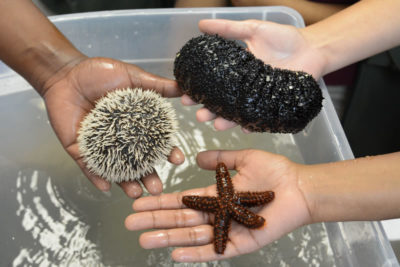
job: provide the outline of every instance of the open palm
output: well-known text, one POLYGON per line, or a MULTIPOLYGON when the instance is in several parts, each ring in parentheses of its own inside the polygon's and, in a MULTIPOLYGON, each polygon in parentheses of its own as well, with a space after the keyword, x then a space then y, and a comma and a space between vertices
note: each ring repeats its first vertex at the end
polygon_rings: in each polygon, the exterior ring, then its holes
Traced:
POLYGON ((229 169, 236 169, 237 173, 233 178, 234 187, 236 191, 266 191, 271 190, 275 192, 275 198, 270 204, 254 210, 266 220, 266 224, 260 229, 250 230, 242 225, 232 221, 227 247, 223 255, 215 253, 213 243, 213 215, 186 208, 182 203, 182 196, 187 195, 216 196, 216 190, 215 185, 204 188, 200 188, 177 193, 142 198, 134 202, 133 208, 138 212, 127 217, 125 224, 128 230, 138 230, 158 228, 163 230, 143 233, 140 238, 140 245, 145 248, 154 248, 172 246, 189 246, 182 248, 175 249, 172 254, 173 260, 189 262, 207 261, 227 258, 252 252, 276 240, 285 234, 311 221, 308 207, 301 190, 298 186, 297 175, 298 164, 293 163, 282 156, 256 150, 244 150, 240 151, 208 151, 199 153, 197 160, 199 166, 205 169, 215 169, 217 162, 224 162, 229 169))
MULTIPOLYGON (((158 92, 165 97, 175 97, 180 95, 175 82, 170 80, 153 75, 146 72, 136 66, 112 59, 104 58, 83 58, 79 63, 71 67, 55 80, 48 84, 43 94, 51 124, 63 146, 80 167, 93 184, 98 188, 105 191, 110 188, 110 184, 100 177, 96 176, 87 169, 79 153, 77 141, 77 133, 82 119, 94 106, 96 101, 110 91, 118 88, 139 87, 146 89, 152 89, 158 92)), ((160 180, 156 173, 152 173, 141 180, 150 193, 156 194, 162 192, 162 185, 160 180)), ((129 197, 139 197, 143 191, 141 186, 137 181, 120 183, 120 185, 129 197)), ((179 149, 175 148, 168 159, 173 163, 178 164, 183 162, 183 154, 179 149)))
MULTIPOLYGON (((225 38, 241 40, 246 44, 248 50, 265 63, 275 67, 299 71, 303 71, 312 74, 315 79, 319 79, 322 76, 326 62, 325 58, 319 53, 317 49, 311 46, 302 35, 302 30, 293 26, 279 24, 271 22, 258 20, 235 21, 227 20, 202 20, 199 24, 200 31, 210 34, 217 34, 225 38)), ((215 114, 204 108, 198 110, 197 115, 197 120, 203 122, 215 119, 214 125, 217 130, 224 130, 236 126, 234 122, 228 121, 220 117, 217 118, 215 114)), ((191 105, 195 104, 187 95, 183 95, 182 100, 183 105, 191 105)))

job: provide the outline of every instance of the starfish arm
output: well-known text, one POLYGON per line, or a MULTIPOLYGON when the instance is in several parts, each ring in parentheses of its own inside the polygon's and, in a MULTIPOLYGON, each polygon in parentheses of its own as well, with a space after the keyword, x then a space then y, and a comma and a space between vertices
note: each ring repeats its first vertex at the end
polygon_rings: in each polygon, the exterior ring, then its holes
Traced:
POLYGON ((182 201, 187 207, 197 210, 209 212, 214 212, 216 211, 218 206, 216 197, 204 196, 183 196, 182 201))
POLYGON ((214 248, 217 254, 223 254, 228 240, 228 235, 231 222, 229 213, 227 209, 221 209, 215 213, 214 230, 214 248))
POLYGON ((183 196, 182 201, 187 207, 202 211, 211 212, 215 214, 214 225, 214 248, 217 254, 223 254, 228 240, 228 235, 230 228, 232 218, 242 225, 252 229, 262 227, 265 223, 265 219, 246 208, 265 204, 273 200, 275 196, 273 191, 257 192, 239 192, 235 193, 231 178, 228 170, 225 164, 221 162, 217 164, 216 172, 217 188, 217 197, 205 196, 183 196))
POLYGON ((233 219, 239 223, 249 228, 258 228, 264 225, 265 221, 266 220, 262 217, 256 214, 244 207, 233 203, 229 206, 229 212, 233 219))
POLYGON ((222 198, 230 198, 233 196, 234 192, 232 181, 228 170, 225 164, 223 163, 218 163, 216 170, 216 174, 217 188, 218 196, 222 198))
POLYGON ((235 193, 233 198, 235 203, 239 205, 241 205, 249 207, 258 206, 271 202, 274 198, 275 196, 273 191, 265 191, 263 192, 239 192, 235 193))

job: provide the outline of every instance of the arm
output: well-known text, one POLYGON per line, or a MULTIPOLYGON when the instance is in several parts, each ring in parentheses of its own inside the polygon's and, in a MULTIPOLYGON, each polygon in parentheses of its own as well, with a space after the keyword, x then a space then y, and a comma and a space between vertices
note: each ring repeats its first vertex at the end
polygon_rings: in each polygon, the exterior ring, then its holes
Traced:
POLYGON ((301 14, 306 24, 307 25, 312 24, 332 15, 338 12, 347 7, 347 5, 343 4, 319 3, 306 0, 295 0, 297 1, 289 0, 254 0, 250 1, 244 0, 232 0, 233 5, 238 6, 285 6, 293 8, 301 14))
MULTIPOLYGON (((175 82, 146 72, 136 66, 108 58, 89 58, 78 51, 35 6, 31 0, 0 0, 0 59, 2 60, 26 79, 44 99, 50 122, 57 136, 65 149, 77 163, 88 178, 99 190, 108 191, 111 185, 103 179, 95 175, 88 170, 80 155, 77 142, 77 131, 84 116, 94 107, 96 100, 108 92, 117 88, 136 87, 155 90, 165 97, 175 97, 180 95, 175 82)), ((162 184, 156 172, 142 178, 143 185, 153 194, 162 192, 162 184)), ((127 195, 134 198, 142 195, 142 187, 138 181, 121 183, 120 185, 127 195)), ((170 154, 169 161, 176 164, 182 163, 184 159, 182 152, 176 147, 170 154)))
MULTIPOLYGON (((380 0, 363 0, 319 22, 300 29, 291 26, 256 20, 241 21, 217 20, 201 20, 198 27, 204 32, 211 34, 218 34, 226 38, 240 39, 246 43, 250 51, 258 58, 275 67, 304 71, 310 73, 317 79, 340 68, 396 46, 400 44, 400 17, 396 14, 400 7, 400 0, 387 0, 383 6, 380 0)), ((197 113, 197 119, 202 122, 215 119, 214 127, 219 130, 224 130, 236 126, 236 124, 216 116, 203 107, 197 113)), ((190 105, 195 104, 185 94, 182 99, 183 105, 190 105)))
POLYGON ((200 167, 207 169, 215 169, 216 163, 222 161, 231 169, 236 169, 237 173, 232 180, 236 191, 262 191, 271 190, 275 192, 275 199, 267 205, 260 208, 257 213, 266 219, 266 226, 255 230, 249 230, 238 224, 232 224, 227 247, 223 255, 216 254, 212 246, 213 237, 212 218, 208 213, 187 209, 182 203, 182 196, 191 194, 207 196, 216 195, 215 185, 204 188, 194 189, 183 192, 143 198, 135 201, 132 208, 137 212, 127 217, 125 224, 129 230, 162 229, 143 233, 139 240, 143 248, 154 248, 172 246, 185 246, 172 251, 172 258, 177 261, 193 262, 214 260, 228 258, 257 250, 301 226, 312 223, 332 221, 376 220, 400 217, 400 153, 396 153, 373 157, 369 157, 326 164, 306 165, 294 163, 281 156, 257 150, 244 150, 242 151, 208 151, 199 153, 197 160, 200 167))
POLYGON ((381 0, 363 0, 319 22, 300 29, 291 26, 256 20, 241 21, 219 20, 203 20, 198 24, 201 31, 211 34, 218 34, 226 38, 240 39, 245 42, 252 53, 266 63, 274 66, 296 70, 303 70, 311 73, 317 79, 324 75, 340 68, 396 46, 400 44, 400 18, 397 13, 400 8, 400 2, 396 0, 387 0, 383 6, 381 0), (315 61, 319 65, 313 66, 309 61, 315 61))
POLYGON ((326 64, 321 73, 326 74, 363 59, 389 49, 400 44, 400 18, 397 11, 400 10, 400 1, 394 0, 385 1, 385 4, 378 0, 363 0, 326 19, 302 29, 301 32, 309 45, 320 52, 326 59, 326 64))
POLYGON ((223 7, 227 5, 228 0, 200 0, 202 1, 196 0, 178 0, 175 2, 175 6, 176 8, 195 7, 223 7))
POLYGON ((9 0, 0 0, 0 58, 8 65, 21 75, 42 95, 44 92, 45 85, 59 70, 61 74, 66 69, 68 65, 74 65, 85 59, 85 56, 78 51, 48 20, 36 7, 30 0, 21 0, 17 1, 9 0))
POLYGON ((400 217, 400 152, 395 153, 352 160, 331 163, 314 165, 305 165, 300 167, 298 181, 312 215, 312 222, 340 221, 359 220, 380 220, 400 217))

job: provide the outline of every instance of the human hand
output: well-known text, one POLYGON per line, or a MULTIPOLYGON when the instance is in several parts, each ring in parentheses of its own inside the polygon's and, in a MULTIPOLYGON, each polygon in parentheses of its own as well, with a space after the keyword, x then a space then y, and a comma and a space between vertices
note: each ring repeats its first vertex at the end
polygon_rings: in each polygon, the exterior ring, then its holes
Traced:
MULTIPOLYGON (((199 26, 200 30, 209 34, 217 34, 225 38, 241 40, 247 44, 247 49, 255 55, 255 57, 274 67, 307 72, 313 75, 314 79, 319 79, 323 74, 326 61, 319 51, 310 44, 302 34, 302 30, 293 26, 279 24, 271 22, 258 20, 237 21, 223 20, 204 20, 200 21, 199 26)), ((197 111, 196 116, 198 121, 203 122, 214 120, 214 127, 218 130, 225 130, 236 126, 237 124, 217 116, 206 108, 202 108, 197 111)), ((191 105, 196 104, 187 95, 183 95, 182 100, 183 105, 191 105)))
POLYGON ((218 260, 252 252, 278 239, 285 234, 303 225, 312 222, 308 206, 298 181, 298 170, 301 165, 292 162, 282 156, 256 150, 243 150, 241 151, 208 151, 199 153, 197 159, 199 166, 204 169, 215 170, 217 162, 224 162, 228 169, 236 169, 237 173, 232 180, 236 191, 275 191, 275 199, 267 205, 259 208, 257 213, 266 219, 266 225, 258 229, 249 229, 233 221, 230 230, 228 243, 224 254, 215 254, 213 243, 213 215, 206 213, 186 208, 182 202, 182 195, 194 195, 209 196, 216 195, 216 185, 175 193, 147 197, 136 200, 133 204, 133 209, 138 212, 127 216, 125 223, 128 230, 164 229, 143 233, 140 237, 140 245, 147 249, 174 246, 188 246, 183 248, 177 248, 172 253, 172 258, 176 261, 193 262, 218 260))
MULTIPOLYGON (((88 178, 97 188, 103 191, 109 191, 111 184, 98 176, 90 172, 86 167, 80 155, 77 142, 77 132, 80 126, 80 123, 84 116, 94 107, 96 100, 105 95, 108 91, 119 88, 136 87, 140 87, 144 89, 153 89, 165 97, 178 97, 180 93, 175 82, 146 72, 136 66, 112 59, 104 58, 90 58, 82 57, 78 61, 55 74, 52 78, 47 81, 41 93, 45 101, 50 121, 57 135, 63 146, 70 155, 77 163, 88 178)), ((162 192, 162 184, 156 172, 140 179, 144 185, 151 194, 157 194, 162 192)), ((143 190, 141 184, 137 181, 125 182, 119 184, 129 197, 136 198, 142 194, 143 190)), ((179 164, 185 160, 182 152, 178 148, 174 148, 170 155, 168 160, 172 163, 179 164)))

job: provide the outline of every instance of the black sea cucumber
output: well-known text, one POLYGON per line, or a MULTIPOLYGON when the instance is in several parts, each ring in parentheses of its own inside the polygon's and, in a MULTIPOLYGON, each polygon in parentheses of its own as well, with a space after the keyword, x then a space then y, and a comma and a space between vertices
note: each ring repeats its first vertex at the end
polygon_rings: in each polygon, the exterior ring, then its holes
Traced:
POLYGON ((295 133, 301 131, 321 110, 323 97, 320 89, 316 81, 311 75, 301 71, 296 71, 274 68, 264 63, 234 41, 224 39, 216 35, 201 35, 188 41, 177 54, 174 63, 174 74, 181 89, 195 101, 202 104, 211 111, 224 118, 235 122, 249 130, 259 132, 295 133))

